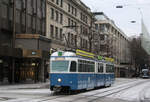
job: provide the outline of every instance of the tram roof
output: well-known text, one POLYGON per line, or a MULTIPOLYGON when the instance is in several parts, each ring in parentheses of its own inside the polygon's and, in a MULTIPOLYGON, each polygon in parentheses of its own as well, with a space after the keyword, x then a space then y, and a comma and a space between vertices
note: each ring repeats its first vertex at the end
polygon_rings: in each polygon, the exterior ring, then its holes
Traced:
POLYGON ((52 57, 69 57, 80 58, 90 60, 98 61, 99 62, 108 63, 113 64, 111 62, 104 60, 100 60, 93 58, 86 57, 75 54, 77 53, 66 51, 56 51, 58 52, 54 52, 51 56, 52 57))
POLYGON ((63 52, 65 51, 58 51, 56 52, 55 52, 50 56, 53 57, 51 56, 58 57, 56 56, 61 57, 66 57, 73 56, 77 56, 76 53, 67 51, 63 52))

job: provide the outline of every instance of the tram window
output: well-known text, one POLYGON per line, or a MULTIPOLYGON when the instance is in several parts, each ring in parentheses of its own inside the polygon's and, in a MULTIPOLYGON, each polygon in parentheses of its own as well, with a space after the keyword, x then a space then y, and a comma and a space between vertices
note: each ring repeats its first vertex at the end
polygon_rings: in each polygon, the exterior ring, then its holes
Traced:
POLYGON ((78 61, 79 65, 78 63, 78 71, 81 72, 81 65, 78 61))
POLYGON ((79 60, 78 63, 78 71, 81 72, 94 72, 95 70, 94 66, 94 62, 83 60, 79 60))
POLYGON ((112 65, 110 65, 110 72, 113 73, 114 71, 114 66, 112 65))
POLYGON ((115 71, 113 64, 111 67, 112 73, 116 72, 115 71))
POLYGON ((94 66, 95 68, 94 63, 92 63, 91 67, 92 65, 91 70, 91 72, 94 72, 95 70, 94 66))
POLYGON ((106 65, 106 72, 109 73, 113 73, 114 71, 114 67, 111 65, 106 65))
POLYGON ((110 65, 106 65, 106 72, 109 73, 110 71, 110 65))
POLYGON ((103 64, 98 63, 98 73, 103 73, 103 64))
POLYGON ((68 70, 69 61, 52 61, 52 72, 67 72, 68 70))
POLYGON ((72 60, 70 68, 70 72, 76 72, 76 63, 77 62, 73 61, 72 60))

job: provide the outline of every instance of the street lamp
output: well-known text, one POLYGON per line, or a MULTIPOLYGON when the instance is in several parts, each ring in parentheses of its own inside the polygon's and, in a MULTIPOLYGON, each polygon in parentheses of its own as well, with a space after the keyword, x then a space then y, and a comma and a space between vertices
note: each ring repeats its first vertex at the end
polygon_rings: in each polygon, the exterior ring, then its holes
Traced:
MULTIPOLYGON (((117 5, 116 8, 118 8, 119 9, 120 8, 121 9, 125 6, 121 5, 117 5)), ((142 13, 140 8, 137 9, 139 10, 142 17, 143 19, 142 13)), ((129 21, 132 23, 136 23, 136 21, 132 20, 134 21, 129 21)))
MULTIPOLYGON (((141 8, 137 7, 136 9, 139 11, 141 18, 140 16, 141 20, 141 25, 143 22, 143 12, 142 14, 141 8)), ((130 5, 118 5, 115 7, 120 9, 124 7, 125 6, 132 6, 130 5)), ((137 23, 135 22, 137 21, 134 20, 130 21, 130 23, 137 23)), ((142 33, 142 30, 141 31, 142 33)))
MULTIPOLYGON (((121 9, 125 6, 128 6, 130 5, 124 5, 124 6, 122 5, 117 5, 116 8, 121 9)), ((141 17, 142 18, 143 18, 143 14, 142 13, 141 8, 136 8, 139 10, 141 17)), ((134 23, 135 23, 135 22, 134 21, 134 23)))
POLYGON ((129 21, 132 23, 136 23, 136 21, 129 21))
POLYGON ((123 6, 121 5, 117 5, 116 8, 123 8, 123 6))

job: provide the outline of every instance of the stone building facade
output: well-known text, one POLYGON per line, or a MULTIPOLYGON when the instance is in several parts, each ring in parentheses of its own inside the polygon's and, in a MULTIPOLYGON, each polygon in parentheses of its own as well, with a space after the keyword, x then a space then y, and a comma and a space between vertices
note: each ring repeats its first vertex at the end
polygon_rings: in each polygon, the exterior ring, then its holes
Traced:
POLYGON ((11 83, 12 82, 17 82, 24 81, 29 79, 35 81, 44 81, 45 66, 46 61, 49 60, 50 39, 46 38, 46 4, 46 0, 0 0, 0 61, 1 59, 0 68, 0 82, 7 80, 11 83))
POLYGON ((92 33, 90 32, 93 27, 92 26, 92 22, 93 16, 90 10, 84 3, 79 0, 48 0, 47 7, 47 34, 46 36, 51 39, 52 39, 52 49, 59 50, 59 49, 63 50, 67 48, 76 49, 81 49, 87 51, 91 51, 92 47, 92 44, 90 44, 90 40, 89 40, 92 33))
POLYGON ((96 25, 96 29, 97 29, 100 36, 100 44, 99 42, 100 48, 100 55, 107 57, 110 57, 114 59, 116 75, 118 77, 128 77, 128 74, 130 70, 131 66, 131 58, 130 43, 129 38, 115 25, 114 21, 110 20, 103 12, 96 12, 92 14, 94 14, 97 20, 95 23, 96 25))

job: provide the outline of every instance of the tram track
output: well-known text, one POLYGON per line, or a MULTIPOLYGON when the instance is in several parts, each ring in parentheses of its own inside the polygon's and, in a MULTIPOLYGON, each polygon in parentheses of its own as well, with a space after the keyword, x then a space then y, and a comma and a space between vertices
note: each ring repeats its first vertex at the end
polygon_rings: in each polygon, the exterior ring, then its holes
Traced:
POLYGON ((96 93, 91 95, 87 95, 84 97, 72 100, 73 101, 68 101, 70 102, 74 102, 84 99, 84 98, 95 97, 95 98, 87 102, 92 102, 97 100, 97 99, 106 97, 119 92, 126 90, 135 86, 137 86, 147 82, 148 81, 143 81, 145 82, 140 83, 142 82, 135 83, 131 85, 118 87, 108 90, 101 92, 96 93))
POLYGON ((5 101, 12 99, 13 98, 1 97, 0 98, 0 102, 5 101))
POLYGON ((1 98, 0 97, 0 101, 5 101, 5 99, 1 98))
MULTIPOLYGON (((94 94, 90 95, 83 96, 85 95, 83 94, 85 93, 77 94, 82 96, 84 97, 82 97, 73 99, 73 100, 67 102, 74 102, 87 98, 91 97, 95 97, 95 98, 87 102, 92 102, 100 98, 101 98, 114 94, 122 91, 133 87, 136 85, 139 85, 144 83, 147 81, 141 81, 136 83, 134 82, 129 82, 131 83, 121 85, 117 87, 110 87, 112 88, 104 91, 105 90, 103 90, 94 94)), ((66 96, 57 96, 59 97, 49 99, 49 98, 38 101, 35 102, 44 102, 48 101, 51 102, 56 99, 66 98, 69 97, 68 95, 66 96)), ((76 96, 75 94, 74 96, 76 96)))
MULTIPOLYGON (((139 82, 134 81, 126 83, 127 84, 122 84, 118 86, 113 86, 107 89, 103 89, 93 90, 87 91, 83 93, 79 93, 74 95, 57 95, 56 93, 56 95, 52 92, 49 96, 43 97, 44 96, 36 98, 31 98, 19 100, 20 99, 16 100, 10 100, 4 102, 52 102, 56 101, 58 102, 62 100, 62 99, 66 99, 67 101, 65 102, 76 102, 81 101, 87 98, 88 99, 90 100, 87 102, 92 102, 97 100, 101 98, 107 97, 107 96, 115 94, 128 89, 133 87, 136 86, 146 83, 148 81, 143 81, 143 80, 141 81, 137 81, 139 82)), ((141 101, 139 102, 144 102, 142 101, 141 101)))
MULTIPOLYGON (((51 101, 59 98, 69 97, 70 95, 68 96, 68 95, 67 96, 59 96, 55 98, 51 98, 51 99, 47 98, 47 99, 44 99, 36 102, 46 102, 46 101, 51 101)), ((81 98, 75 99, 73 101, 69 101, 69 102, 73 102, 77 100, 82 99, 82 97, 81 98)), ((108 91, 111 91, 112 89, 110 89, 106 91, 102 91, 102 92, 108 92, 108 91)), ((96 93, 96 94, 92 95, 93 96, 100 93, 96 93)), ((93 90, 90 90, 90 91, 93 91, 93 90)), ((117 88, 113 89, 114 90, 117 88)), ((133 83, 133 82, 132 82, 133 83)), ((89 91, 88 92, 89 92, 89 91)), ((86 93, 86 92, 85 92, 86 93)), ((91 95, 90 95, 91 96, 91 95)), ((88 96, 87 97, 88 97, 88 96)))
MULTIPOLYGON (((146 98, 145 94, 147 93, 147 88, 148 90, 149 86, 148 84, 146 87, 142 89, 139 95, 139 102, 149 102, 150 100, 150 99, 146 98)), ((149 83, 150 83, 150 82, 149 81, 149 83)))
MULTIPOLYGON (((75 101, 80 100, 91 97, 96 97, 94 99, 105 97, 118 92, 124 90, 129 89, 127 88, 132 88, 132 87, 141 83, 142 82, 134 83, 133 85, 133 82, 129 82, 131 83, 121 85, 116 87, 110 87, 108 90, 104 89, 106 90, 101 89, 103 90, 98 90, 99 92, 93 94, 87 95, 86 94, 88 93, 82 93, 77 95, 85 96, 83 97, 77 98, 71 101, 68 102, 77 102, 75 101), (101 95, 102 96, 97 96, 97 95, 101 95)), ((89 102, 91 102, 90 100, 89 102)))
MULTIPOLYGON (((54 100, 58 98, 64 97, 66 96, 55 96, 49 95, 51 96, 42 97, 44 96, 40 97, 36 98, 38 97, 35 98, 21 98, 8 100, 5 101, 5 100, 2 100, 2 102, 4 101, 4 102, 42 102, 50 100, 54 100)), ((0 101, 1 102, 1 99, 0 101)))

